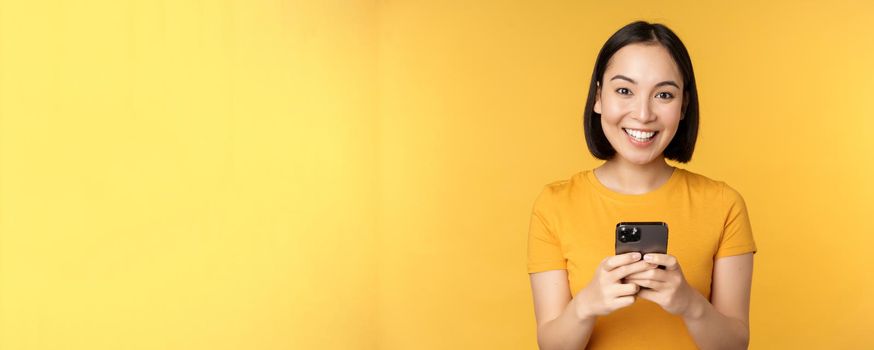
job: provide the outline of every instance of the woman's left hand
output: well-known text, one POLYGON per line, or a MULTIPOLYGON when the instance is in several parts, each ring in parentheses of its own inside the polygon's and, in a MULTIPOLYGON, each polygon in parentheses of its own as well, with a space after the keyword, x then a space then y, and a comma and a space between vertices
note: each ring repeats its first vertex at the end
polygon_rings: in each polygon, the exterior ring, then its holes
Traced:
POLYGON ((666 311, 672 314, 683 316, 687 313, 696 296, 697 291, 687 283, 677 260, 674 256, 666 254, 648 253, 644 256, 644 260, 652 264, 665 266, 665 270, 655 268, 629 275, 624 280, 628 283, 635 283, 643 288, 637 293, 638 297, 649 300, 659 305, 666 311))

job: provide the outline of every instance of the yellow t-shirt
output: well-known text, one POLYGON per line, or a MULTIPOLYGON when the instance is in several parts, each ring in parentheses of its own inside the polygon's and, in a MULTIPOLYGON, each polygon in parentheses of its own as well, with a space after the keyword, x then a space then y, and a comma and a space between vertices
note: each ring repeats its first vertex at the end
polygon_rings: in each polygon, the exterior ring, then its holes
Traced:
MULTIPOLYGON (((676 168, 668 181, 653 191, 639 195, 624 194, 613 191, 600 183, 591 170, 582 171, 565 180, 555 181, 544 186, 533 207, 529 229, 527 271, 531 273, 557 269, 567 269, 571 295, 574 296, 589 283, 602 259, 614 255, 615 227, 618 222, 641 221, 662 221, 668 224, 668 254, 676 256, 688 283, 709 299, 714 260, 721 257, 743 254, 756 251, 745 203, 741 195, 723 181, 716 181, 684 169, 676 168)), ((681 317, 669 314, 657 304, 645 299, 637 299, 633 305, 598 318, 589 341, 588 349, 697 349, 681 317)))

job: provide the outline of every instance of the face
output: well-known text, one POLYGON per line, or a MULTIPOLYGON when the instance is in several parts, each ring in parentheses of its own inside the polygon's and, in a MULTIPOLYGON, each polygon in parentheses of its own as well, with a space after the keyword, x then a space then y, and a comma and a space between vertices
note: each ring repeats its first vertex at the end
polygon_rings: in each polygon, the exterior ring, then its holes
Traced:
POLYGON ((634 164, 644 165, 661 158, 665 149, 676 133, 686 101, 683 91, 683 81, 681 72, 668 51, 660 45, 646 44, 631 44, 620 49, 611 57, 602 79, 603 85, 598 87, 594 111, 601 115, 601 124, 605 135, 619 156, 634 164))

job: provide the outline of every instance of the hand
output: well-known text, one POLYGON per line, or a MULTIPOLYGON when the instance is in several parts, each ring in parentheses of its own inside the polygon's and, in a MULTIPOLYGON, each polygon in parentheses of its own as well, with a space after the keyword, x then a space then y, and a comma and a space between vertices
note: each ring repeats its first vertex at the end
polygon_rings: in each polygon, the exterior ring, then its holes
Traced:
POLYGON ((597 269, 595 275, 587 286, 577 294, 573 301, 576 305, 577 315, 582 319, 610 314, 614 311, 628 306, 634 303, 636 294, 640 290, 639 285, 632 283, 624 283, 620 281, 627 276, 637 273, 642 273, 648 270, 656 269, 654 265, 641 260, 641 253, 634 252, 609 257, 602 260, 597 269))
POLYGON ((689 285, 685 279, 676 257, 665 254, 650 253, 645 255, 643 262, 664 266, 664 270, 656 268, 635 273, 626 277, 625 281, 642 287, 637 296, 644 299, 649 300, 659 305, 669 313, 684 316, 688 311, 695 298, 697 291, 689 285))

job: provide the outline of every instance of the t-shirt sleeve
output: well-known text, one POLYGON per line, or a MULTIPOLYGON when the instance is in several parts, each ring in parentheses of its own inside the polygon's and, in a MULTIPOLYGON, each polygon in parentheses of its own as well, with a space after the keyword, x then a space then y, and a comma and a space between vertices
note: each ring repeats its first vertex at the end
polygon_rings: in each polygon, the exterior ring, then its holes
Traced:
POLYGON ((548 220, 554 213, 551 200, 551 188, 547 185, 543 189, 535 201, 530 217, 530 222, 528 236, 527 263, 527 271, 530 273, 559 269, 566 269, 567 261, 562 251, 560 241, 555 232, 554 227, 548 220))
POLYGON ((728 185, 723 182, 722 201, 727 213, 725 219, 723 232, 715 258, 738 255, 752 252, 756 254, 757 248, 753 236, 750 221, 745 202, 740 193, 728 185))

